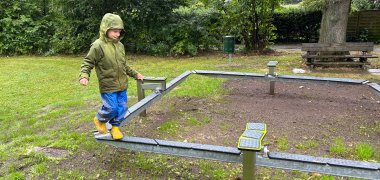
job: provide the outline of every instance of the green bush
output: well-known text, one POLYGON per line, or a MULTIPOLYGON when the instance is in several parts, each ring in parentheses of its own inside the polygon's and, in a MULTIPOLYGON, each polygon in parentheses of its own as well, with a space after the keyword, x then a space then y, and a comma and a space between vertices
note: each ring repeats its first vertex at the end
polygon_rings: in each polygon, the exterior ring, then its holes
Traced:
POLYGON ((318 33, 322 16, 322 13, 319 11, 306 11, 299 9, 291 9, 293 10, 284 11, 274 14, 273 23, 276 28, 275 32, 277 36, 276 42, 314 42, 318 41, 318 33))
POLYGON ((174 10, 173 14, 169 17, 157 27, 144 28, 144 26, 130 25, 127 29, 134 27, 135 28, 142 29, 138 33, 134 32, 127 33, 128 35, 126 41, 125 39, 127 50, 137 53, 147 53, 155 55, 172 55, 176 56, 181 55, 196 55, 199 51, 206 50, 217 47, 221 44, 220 39, 221 36, 218 24, 219 12, 213 9, 208 9, 204 7, 182 7, 174 10), (148 30, 152 28, 152 32, 148 30))
POLYGON ((371 10, 377 10, 375 9, 379 10, 380 9, 380 5, 379 1, 373 0, 352 0, 352 4, 351 7, 352 11, 356 11, 371 10))
POLYGON ((274 10, 280 6, 280 0, 265 0, 261 1, 251 0, 232 0, 227 2, 220 8, 223 13, 223 30, 227 35, 231 35, 235 36, 236 40, 244 44, 244 51, 262 51, 266 49, 273 41, 276 37, 276 34, 274 32, 275 28, 272 21, 274 12, 274 10))
POLYGON ((29 54, 42 54, 47 51, 50 47, 50 39, 54 33, 54 29, 52 21, 51 21, 53 17, 46 14, 40 8, 37 3, 33 2, 26 1, 22 3, 17 1, 11 1, 5 0, 0 2, 0 9, 3 9, 0 12, 0 54, 6 55, 29 54))

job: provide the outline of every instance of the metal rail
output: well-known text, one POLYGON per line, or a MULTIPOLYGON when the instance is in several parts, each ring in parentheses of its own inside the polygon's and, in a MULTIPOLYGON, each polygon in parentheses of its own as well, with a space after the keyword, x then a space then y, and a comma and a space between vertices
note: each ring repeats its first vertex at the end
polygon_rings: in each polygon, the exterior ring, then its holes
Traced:
MULTIPOLYGON (((363 84, 369 81, 361 79, 340 78, 317 77, 311 76, 304 76, 284 75, 278 75, 273 77, 277 78, 275 79, 284 80, 290 80, 294 81, 295 80, 308 81, 312 81, 317 82, 315 81, 328 82, 349 83, 356 84, 363 84)), ((268 78, 267 74, 248 73, 234 72, 213 71, 201 70, 193 70, 194 73, 201 75, 211 76, 215 77, 224 78, 268 78)))
MULTIPOLYGON (((263 151, 260 153, 256 153, 256 156, 251 158, 256 158, 256 165, 260 166, 302 171, 309 172, 315 172, 332 175, 349 177, 371 179, 380 179, 380 163, 376 163, 360 161, 346 160, 342 159, 326 158, 295 154, 271 152, 266 155, 263 151)), ((99 134, 95 133, 95 138, 100 142, 121 148, 137 151, 147 152, 180 156, 185 157, 207 159, 228 162, 239 163, 243 163, 243 155, 242 151, 235 147, 229 147, 203 144, 179 142, 156 139, 152 139, 137 137, 125 137, 121 140, 117 141, 113 140, 110 134, 99 134)))
MULTIPOLYGON (((380 164, 358 161, 317 157, 302 155, 273 152, 266 155, 259 154, 252 157, 246 155, 245 159, 250 158, 255 158, 257 165, 278 168, 311 172, 316 172, 333 175, 371 179, 380 179, 380 164)), ((103 135, 95 134, 96 139, 101 142, 111 145, 136 151, 141 151, 189 157, 200 158, 231 162, 237 162, 241 163, 243 160, 242 151, 234 147, 229 147, 169 141, 136 137, 126 137, 119 141, 114 141, 109 134, 103 135)), ((210 76, 221 78, 246 78, 250 79, 254 78, 274 81, 282 80, 293 81, 333 82, 338 83, 361 84, 368 85, 380 96, 380 86, 375 83, 371 83, 366 80, 343 78, 332 78, 305 76, 275 75, 234 72, 208 71, 201 70, 195 70, 191 71, 187 71, 170 81, 163 90, 155 91, 131 107, 126 115, 124 120, 121 125, 124 125, 149 107, 155 102, 159 100, 162 96, 168 93, 185 80, 189 75, 194 74, 210 76)))
POLYGON ((155 102, 162 98, 162 96, 163 96, 168 93, 185 80, 191 73, 190 71, 187 71, 182 74, 171 81, 170 83, 166 84, 166 89, 163 91, 155 92, 149 95, 129 108, 124 118, 124 120, 121 124, 121 126, 123 126, 128 122, 152 105, 155 102))

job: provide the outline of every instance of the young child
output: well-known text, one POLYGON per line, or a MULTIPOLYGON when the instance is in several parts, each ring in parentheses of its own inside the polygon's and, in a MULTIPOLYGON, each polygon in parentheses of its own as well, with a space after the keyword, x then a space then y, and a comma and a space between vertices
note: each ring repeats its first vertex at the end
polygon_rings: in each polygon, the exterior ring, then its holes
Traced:
POLYGON ((119 15, 108 13, 103 16, 100 26, 100 36, 96 41, 92 43, 91 47, 81 66, 80 84, 85 86, 88 85, 91 71, 95 66, 95 69, 99 83, 99 88, 103 105, 99 110, 93 120, 99 133, 103 134, 108 133, 106 123, 108 122, 112 125, 111 134, 114 140, 123 139, 123 134, 120 132, 119 127, 124 118, 128 109, 127 104, 128 99, 127 97, 128 79, 127 75, 139 80, 143 80, 144 76, 139 73, 128 66, 126 62, 124 46, 120 41, 123 36, 124 30, 123 22, 119 15))

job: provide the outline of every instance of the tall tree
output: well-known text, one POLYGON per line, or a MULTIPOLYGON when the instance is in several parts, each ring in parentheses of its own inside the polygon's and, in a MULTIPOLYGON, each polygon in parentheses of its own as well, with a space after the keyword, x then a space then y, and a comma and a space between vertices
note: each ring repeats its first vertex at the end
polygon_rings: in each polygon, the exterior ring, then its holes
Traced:
POLYGON ((320 34, 319 39, 319 43, 344 43, 346 40, 346 33, 347 27, 348 17, 350 10, 351 0, 325 0, 324 4, 324 8, 322 9, 323 13, 321 24, 320 34))
POLYGON ((281 0, 230 0, 232 1, 225 1, 230 3, 225 5, 225 22, 224 26, 227 32, 236 35, 237 39, 243 42, 247 51, 254 50, 262 50, 268 46, 271 40, 273 40, 274 36, 273 30, 276 30, 272 22, 272 18, 275 10, 280 4, 281 0))

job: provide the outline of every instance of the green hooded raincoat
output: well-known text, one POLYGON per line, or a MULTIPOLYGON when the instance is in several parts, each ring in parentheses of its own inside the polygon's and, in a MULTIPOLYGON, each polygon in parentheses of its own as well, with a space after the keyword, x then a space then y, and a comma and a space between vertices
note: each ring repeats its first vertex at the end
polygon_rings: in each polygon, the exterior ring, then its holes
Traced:
POLYGON ((100 37, 96 41, 92 43, 91 47, 83 62, 81 66, 81 71, 80 78, 85 78, 89 79, 91 71, 94 67, 98 78, 99 84, 100 93, 115 92, 124 90, 128 88, 128 79, 127 74, 135 79, 138 72, 134 70, 128 66, 126 61, 124 45, 120 41, 122 34, 117 41, 111 39, 107 37, 107 31, 110 29, 120 29, 124 30, 123 22, 119 16, 111 13, 107 13, 103 18, 100 25, 100 37))

